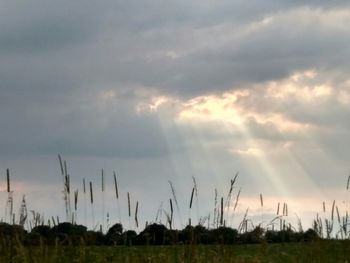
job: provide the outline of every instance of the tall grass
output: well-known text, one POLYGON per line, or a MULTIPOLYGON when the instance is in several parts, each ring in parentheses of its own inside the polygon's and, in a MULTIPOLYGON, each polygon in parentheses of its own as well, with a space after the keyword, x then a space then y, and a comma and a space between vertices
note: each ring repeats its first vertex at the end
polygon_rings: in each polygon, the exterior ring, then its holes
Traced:
POLYGON ((234 177, 234 178, 230 180, 230 186, 227 197, 226 196, 225 207, 227 215, 227 219, 231 218, 230 217, 230 213, 231 203, 234 187, 236 181, 239 174, 238 172, 237 172, 234 177))
POLYGON ((135 213, 135 218, 134 216, 136 227, 137 229, 139 227, 138 218, 138 211, 139 203, 137 200, 136 204, 135 213))
POLYGON ((84 220, 86 226, 87 224, 87 207, 86 192, 86 182, 84 177, 83 179, 83 187, 84 203, 84 220))
POLYGON ((22 198, 22 200, 20 208, 19 225, 23 227, 24 227, 25 224, 27 220, 28 214, 26 202, 25 197, 25 195, 23 195, 22 198))
POLYGON ((63 196, 65 203, 66 217, 66 221, 71 221, 72 219, 71 207, 70 192, 70 177, 67 171, 67 164, 65 160, 62 160, 61 156, 59 154, 58 156, 60 167, 63 184, 63 196))
POLYGON ((74 220, 73 220, 75 224, 77 222, 78 214, 77 210, 78 206, 78 190, 77 188, 74 192, 74 220))
POLYGON ((200 219, 199 210, 199 203, 198 190, 196 178, 193 176, 192 175, 193 185, 195 196, 196 212, 197 220, 197 224, 198 224, 200 219))
POLYGON ((154 222, 162 224, 162 220, 163 206, 163 202, 161 202, 160 205, 157 210, 154 222))
POLYGON ((6 221, 10 222, 8 223, 12 223, 15 221, 14 216, 15 216, 13 212, 13 202, 14 204, 13 197, 13 191, 11 191, 10 182, 10 171, 7 167, 6 171, 7 187, 7 193, 8 195, 6 204, 5 215, 6 221))
POLYGON ((191 225, 191 211, 193 199, 194 194, 195 190, 194 186, 192 189, 190 201, 189 208, 189 225, 191 225))
POLYGON ((95 221, 94 208, 94 204, 93 206, 94 202, 93 191, 93 186, 91 180, 89 184, 90 186, 90 201, 91 209, 92 225, 92 229, 96 228, 95 227, 95 221))
POLYGON ((218 204, 217 200, 218 194, 217 195, 217 190, 215 187, 214 204, 213 219, 213 228, 217 228, 218 227, 217 220, 218 216, 217 218, 217 202, 218 204))
POLYGON ((118 186, 117 175, 115 171, 113 172, 114 184, 115 188, 115 192, 117 203, 117 207, 118 213, 119 223, 121 223, 121 214, 120 209, 119 194, 118 186))
POLYGON ((11 192, 10 187, 10 172, 8 168, 6 170, 7 186, 7 191, 8 193, 11 192))
POLYGON ((170 205, 170 217, 169 224, 169 228, 172 229, 173 219, 173 206, 171 197, 169 201, 170 205))
POLYGON ((101 227, 102 231, 100 232, 103 232, 105 227, 104 222, 105 224, 105 186, 104 171, 105 170, 101 169, 101 186, 102 202, 102 219, 101 217, 102 222, 101 227))
POLYGON ((182 220, 182 219, 179 206, 176 195, 175 189, 171 181, 169 180, 168 182, 170 186, 172 195, 176 206, 177 212, 181 226, 183 225, 182 220))
MULTIPOLYGON (((238 174, 237 172, 234 177, 228 183, 228 192, 222 196, 218 194, 218 190, 215 188, 214 197, 214 206, 209 215, 199 219, 197 224, 203 225, 208 222, 208 228, 216 228, 226 226, 233 226, 234 218, 238 220, 237 229, 242 233, 246 232, 256 226, 260 226, 266 230, 278 228, 282 230, 292 229, 290 217, 293 211, 289 209, 287 202, 278 202, 276 210, 268 214, 268 199, 264 199, 262 193, 259 193, 261 221, 256 224, 259 219, 259 206, 245 209, 241 204, 240 196, 242 189, 236 190, 236 185, 238 174), (231 223, 228 222, 231 216, 231 223), (258 217, 258 219, 252 219, 258 217)), ((342 203, 332 200, 332 202, 322 201, 320 207, 321 213, 317 214, 313 222, 313 227, 320 236, 327 238, 333 237, 343 239, 349 238, 349 217, 346 202, 345 209, 342 203)), ((37 212, 28 212, 25 196, 23 196, 19 211, 20 211, 16 219, 13 206, 13 190, 11 187, 10 169, 6 169, 6 191, 8 195, 6 206, 5 221, 12 223, 18 223, 23 226, 27 225, 30 229, 41 224, 49 222, 49 224, 58 225, 60 221, 58 217, 51 216, 49 220, 45 220, 44 216, 37 212)), ((71 179, 67 167, 67 162, 58 155, 63 185, 63 192, 66 217, 63 221, 75 223, 82 220, 80 215, 78 219, 78 212, 81 206, 78 204, 82 201, 78 190, 71 185, 71 179), (74 201, 71 206, 71 192, 74 197, 74 201)), ((140 211, 140 203, 133 194, 134 199, 132 203, 130 191, 120 196, 120 191, 116 172, 113 172, 114 187, 117 206, 118 221, 122 224, 119 201, 122 199, 123 211, 125 206, 125 196, 127 200, 129 224, 129 228, 139 228, 143 215, 140 211)), ((165 214, 166 218, 166 222, 172 230, 176 226, 174 219, 175 208, 179 219, 176 225, 184 226, 181 220, 181 212, 173 183, 169 181, 170 188, 167 208, 163 209, 163 201, 157 211, 155 222, 162 223, 165 214)), ((96 229, 94 206, 99 204, 99 200, 95 203, 94 196, 93 181, 91 181, 87 187, 84 177, 83 182, 84 208, 84 212, 85 225, 87 225, 86 192, 90 190, 91 222, 91 228, 96 229)), ((100 225, 102 232, 106 231, 106 223, 109 227, 109 213, 106 213, 105 202, 105 193, 107 189, 105 180, 109 180, 105 175, 104 170, 101 170, 101 195, 97 194, 97 198, 102 198, 102 224, 100 225)), ((196 179, 192 176, 193 184, 189 190, 189 205, 185 207, 189 209, 188 224, 194 224, 193 211, 195 205, 198 200, 198 188, 196 179)), ((349 190, 350 176, 348 175, 345 186, 347 194, 349 190)), ((301 221, 298 217, 298 224, 295 228, 302 229, 301 221)), ((116 218, 111 217, 112 221, 116 218)))
POLYGON ((223 218, 224 212, 223 197, 221 199, 221 203, 220 218, 220 226, 223 226, 224 224, 224 216, 223 218))
POLYGON ((129 224, 129 229, 131 226, 131 208, 130 199, 130 195, 128 191, 127 194, 128 210, 129 224))
POLYGON ((260 226, 263 227, 264 219, 263 215, 264 211, 263 210, 264 204, 263 200, 263 196, 260 192, 260 200, 261 214, 261 221, 260 226))

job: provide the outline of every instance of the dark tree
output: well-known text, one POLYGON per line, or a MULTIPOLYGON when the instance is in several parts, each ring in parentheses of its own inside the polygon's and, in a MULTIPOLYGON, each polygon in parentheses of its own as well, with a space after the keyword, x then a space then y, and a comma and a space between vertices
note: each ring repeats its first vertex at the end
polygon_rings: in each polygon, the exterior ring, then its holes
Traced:
POLYGON ((117 223, 110 227, 105 237, 105 244, 108 245, 115 245, 122 244, 123 242, 122 236, 123 230, 123 226, 121 225, 123 224, 117 223))
POLYGON ((165 233, 167 229, 164 225, 160 224, 153 223, 153 224, 147 226, 139 235, 139 240, 141 244, 158 245, 163 245, 165 240, 165 233))

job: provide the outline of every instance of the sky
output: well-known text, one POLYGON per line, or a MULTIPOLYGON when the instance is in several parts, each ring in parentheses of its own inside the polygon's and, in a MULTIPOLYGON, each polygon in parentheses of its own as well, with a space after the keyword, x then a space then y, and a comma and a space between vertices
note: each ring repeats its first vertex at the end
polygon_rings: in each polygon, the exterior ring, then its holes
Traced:
POLYGON ((169 198, 174 199, 169 184, 170 180, 176 191, 179 207, 174 216, 175 226, 184 226, 190 216, 195 223, 202 217, 213 216, 215 188, 219 199, 227 196, 231 179, 239 172, 232 199, 242 190, 236 215, 232 216, 233 204, 226 207, 227 222, 239 220, 249 206, 249 215, 264 226, 275 216, 278 203, 288 203, 290 214, 287 220, 294 220, 298 216, 307 227, 325 202, 327 209, 323 216, 327 218, 331 203, 335 200, 342 215, 348 207, 349 195, 346 186, 349 173, 350 133, 349 115, 350 111, 350 30, 350 5, 348 1, 267 1, 213 0, 72 1, 15 1, 0 1, 0 197, 4 205, 0 215, 6 222, 6 168, 10 169, 15 208, 17 213, 22 197, 25 193, 28 209, 41 213, 47 220, 53 215, 65 219, 62 181, 57 153, 66 161, 73 188, 79 190, 78 221, 92 227, 106 221, 108 211, 111 225, 121 219, 126 228, 135 228, 134 219, 128 219, 126 197, 129 191, 133 210, 138 200, 140 224, 154 221, 159 209, 169 214, 169 198), (89 206, 89 196, 83 194, 82 179, 94 183, 95 207, 89 206), (195 207, 190 210, 189 203, 194 176, 198 189, 195 207), (119 206, 114 194, 113 171, 117 173, 120 190, 119 206), (101 193, 101 169, 105 171, 106 191, 101 193), (260 193, 264 198, 264 208, 260 203, 260 193))

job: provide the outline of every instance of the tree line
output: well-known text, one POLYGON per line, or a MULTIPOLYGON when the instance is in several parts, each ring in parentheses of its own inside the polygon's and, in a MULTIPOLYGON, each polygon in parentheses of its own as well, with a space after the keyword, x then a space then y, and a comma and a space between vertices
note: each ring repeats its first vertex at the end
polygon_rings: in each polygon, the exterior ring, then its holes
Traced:
POLYGON ((189 225, 181 230, 168 229, 167 227, 161 224, 153 223, 146 226, 144 230, 137 234, 134 230, 124 230, 122 224, 117 223, 110 227, 106 234, 99 231, 88 230, 86 226, 63 222, 52 227, 47 225, 39 225, 34 227, 31 231, 27 231, 21 226, 4 223, 0 223, 0 239, 2 247, 18 242, 22 245, 32 246, 41 245, 106 245, 110 246, 123 245, 168 245, 191 244, 250 244, 266 242, 269 243, 292 242, 306 242, 321 238, 313 228, 306 231, 296 231, 291 228, 279 230, 266 230, 258 226, 249 231, 241 232, 232 228, 223 226, 213 229, 208 229, 201 225, 193 226, 189 225))

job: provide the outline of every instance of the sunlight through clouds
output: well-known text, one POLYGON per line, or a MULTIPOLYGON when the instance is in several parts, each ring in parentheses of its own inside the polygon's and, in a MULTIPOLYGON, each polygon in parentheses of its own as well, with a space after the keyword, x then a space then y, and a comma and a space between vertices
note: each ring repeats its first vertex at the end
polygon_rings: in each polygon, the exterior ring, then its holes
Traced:
POLYGON ((291 100, 289 99, 294 98, 298 101, 305 103, 317 103, 321 99, 325 99, 330 98, 333 94, 333 89, 330 85, 326 84, 319 84, 313 85, 306 82, 315 78, 317 74, 315 71, 305 71, 307 72, 297 73, 293 75, 289 78, 284 81, 273 81, 268 83, 266 89, 266 96, 274 98, 280 100, 291 100))
MULTIPOLYGON (((221 97, 212 96, 208 96, 196 98, 184 103, 183 106, 183 110, 179 113, 178 117, 180 121, 188 119, 190 120, 207 121, 217 120, 231 123, 235 125, 240 125, 244 122, 244 118, 240 112, 242 110, 234 104, 242 93, 237 94, 233 93, 234 94, 225 94, 221 97)), ((242 96, 247 96, 244 92, 242 96)))
POLYGON ((332 89, 326 86, 304 87, 298 84, 299 80, 293 83, 291 80, 297 78, 294 76, 284 81, 267 83, 267 87, 262 88, 258 87, 249 90, 245 89, 232 91, 232 93, 225 93, 221 96, 206 96, 193 99, 183 104, 183 110, 179 113, 178 118, 181 121, 191 120, 198 121, 210 121, 217 120, 225 123, 229 123, 238 126, 244 125, 252 119, 260 125, 272 125, 282 132, 295 132, 302 131, 304 132, 314 126, 310 123, 304 123, 290 119, 277 111, 273 111, 274 104, 280 104, 282 99, 288 101, 293 97, 299 100, 307 100, 312 103, 320 97, 327 97, 331 95, 332 89), (267 108, 258 108, 253 102, 268 106, 267 108))
MULTIPOLYGON (((300 162, 300 150, 305 151, 304 145, 310 145, 319 157, 328 159, 330 158, 322 154, 322 146, 317 144, 317 134, 326 128, 317 123, 293 117, 283 110, 284 105, 302 105, 312 111, 314 106, 328 103, 338 96, 336 92, 329 83, 321 83, 317 78, 319 73, 314 70, 297 72, 282 80, 263 83, 250 88, 246 87, 219 94, 200 96, 186 101, 167 97, 154 97, 148 107, 151 112, 161 114, 163 107, 170 103, 178 105, 172 109, 175 120, 176 128, 180 134, 185 130, 192 129, 192 136, 187 131, 183 135, 183 139, 189 143, 187 149, 190 160, 200 153, 200 158, 207 160, 205 167, 209 165, 214 169, 215 165, 209 156, 212 148, 216 144, 220 143, 233 158, 238 157, 248 166, 257 166, 248 169, 260 181, 263 177, 258 178, 258 173, 265 177, 265 184, 269 182, 280 196, 296 196, 301 190, 293 191, 291 186, 304 185, 300 189, 311 188, 317 194, 319 188, 315 182, 316 178, 304 167, 304 162, 300 162), (220 135, 215 139, 208 139, 203 131, 207 127, 214 130, 224 130, 227 135, 226 139, 220 139, 220 135), (267 134, 271 133, 271 136, 265 136, 262 131, 267 134), (289 174, 294 170, 294 175, 289 174)), ((158 120, 162 123, 162 117, 158 120)))
MULTIPOLYGON (((187 192, 191 190, 192 176, 197 178, 203 200, 203 214, 211 209, 214 189, 224 197, 227 184, 237 171, 247 199, 254 200, 256 193, 263 192, 267 200, 288 198, 305 202, 312 199, 311 194, 337 198, 349 169, 350 129, 350 48, 350 4, 345 1, 290 1, 232 0, 161 1, 157 0, 92 2, 76 1, 56 1, 49 5, 44 0, 24 1, 12 0, 1 4, 0 29, 0 120, 2 124, 0 138, 1 169, 9 167, 17 180, 41 184, 43 178, 56 185, 57 152, 77 163, 71 177, 81 179, 88 174, 92 178, 101 168, 121 170, 127 186, 146 199, 152 191, 152 201, 158 202, 157 189, 162 189, 161 199, 168 201, 167 180, 173 180, 183 200, 182 204, 187 207, 187 192), (38 162, 40 169, 31 170, 38 162)), ((152 206, 144 217, 153 218, 152 206)), ((61 194, 58 186, 57 197, 61 194)))

